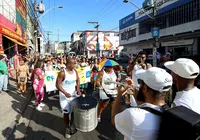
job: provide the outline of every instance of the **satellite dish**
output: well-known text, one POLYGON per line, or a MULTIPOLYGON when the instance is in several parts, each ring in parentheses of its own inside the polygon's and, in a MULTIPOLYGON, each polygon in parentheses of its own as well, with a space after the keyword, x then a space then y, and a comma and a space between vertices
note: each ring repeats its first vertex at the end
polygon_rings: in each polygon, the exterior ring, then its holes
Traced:
POLYGON ((41 14, 43 14, 45 10, 45 6, 42 2, 38 4, 38 12, 41 14))

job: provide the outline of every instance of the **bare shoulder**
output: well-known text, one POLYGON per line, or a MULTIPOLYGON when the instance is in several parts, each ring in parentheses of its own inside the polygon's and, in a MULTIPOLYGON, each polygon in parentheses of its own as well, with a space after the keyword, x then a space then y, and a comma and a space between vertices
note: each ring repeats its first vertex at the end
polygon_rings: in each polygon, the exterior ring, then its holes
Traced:
POLYGON ((60 78, 65 76, 64 70, 62 68, 58 74, 59 79, 60 78))

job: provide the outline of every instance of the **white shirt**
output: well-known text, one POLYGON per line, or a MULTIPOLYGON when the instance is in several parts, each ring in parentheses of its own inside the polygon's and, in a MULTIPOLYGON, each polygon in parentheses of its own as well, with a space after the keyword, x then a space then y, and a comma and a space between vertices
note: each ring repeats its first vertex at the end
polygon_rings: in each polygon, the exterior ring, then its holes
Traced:
POLYGON ((135 76, 136 71, 142 69, 142 66, 141 66, 137 64, 136 64, 133 69, 132 74, 132 79, 134 83, 134 86, 135 84, 138 88, 138 84, 136 74, 135 76))
MULTIPOLYGON (((76 82, 77 78, 75 70, 73 70, 73 74, 69 74, 66 70, 67 69, 64 69, 65 77, 65 78, 61 84, 62 88, 68 93, 73 96, 74 95, 76 95, 76 82)), ((61 93, 65 96, 62 92, 59 93, 61 93)))
MULTIPOLYGON (((120 113, 115 116, 115 123, 116 129, 124 135, 124 140, 157 140, 159 130, 161 119, 161 117, 151 113, 143 109, 137 108, 129 108, 120 113)), ((149 107, 153 108, 157 110, 160 110, 161 108, 157 106, 147 103, 143 103, 145 104, 140 105, 140 107, 149 107)))
MULTIPOLYGON (((113 72, 111 74, 107 74, 104 70, 104 73, 102 79, 102 86, 107 93, 108 94, 117 95, 117 88, 116 90, 117 85, 113 83, 107 84, 109 85, 105 84, 104 80, 105 81, 109 81, 107 80, 116 81, 117 77, 114 71, 113 69, 113 72)), ((100 94, 98 95, 100 95, 100 99, 104 100, 109 99, 109 98, 103 90, 100 90, 100 94)))
MULTIPOLYGON (((141 66, 137 64, 136 64, 133 69, 132 74, 132 79, 134 83, 134 85, 135 85, 137 90, 139 91, 139 85, 137 79, 138 81, 138 79, 135 74, 136 72, 137 71, 143 68, 141 67, 143 66, 141 66)), ((130 95, 130 105, 133 106, 137 106, 137 104, 135 100, 133 95, 130 95)))
POLYGON ((180 91, 176 93, 176 96, 173 103, 177 106, 181 106, 181 105, 186 107, 190 109, 199 114, 200 114, 200 89, 199 89, 196 87, 193 88, 193 89, 186 91, 180 91))

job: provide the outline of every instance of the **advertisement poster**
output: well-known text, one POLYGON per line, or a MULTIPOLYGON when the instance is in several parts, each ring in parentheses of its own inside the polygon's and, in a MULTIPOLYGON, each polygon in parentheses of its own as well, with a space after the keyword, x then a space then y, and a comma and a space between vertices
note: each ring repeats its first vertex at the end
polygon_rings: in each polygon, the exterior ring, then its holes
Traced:
POLYGON ((91 73, 89 65, 88 67, 80 67, 77 69, 76 69, 78 73, 80 80, 80 84, 84 84, 90 82, 91 77, 90 79, 91 73))

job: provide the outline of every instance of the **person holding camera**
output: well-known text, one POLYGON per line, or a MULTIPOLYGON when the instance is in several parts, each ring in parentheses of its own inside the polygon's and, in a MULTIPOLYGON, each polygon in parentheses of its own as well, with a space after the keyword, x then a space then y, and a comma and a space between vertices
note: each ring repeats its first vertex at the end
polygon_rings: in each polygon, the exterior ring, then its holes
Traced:
MULTIPOLYGON (((135 74, 137 71, 142 69, 145 70, 152 67, 152 65, 148 63, 147 62, 147 56, 146 52, 143 51, 139 52, 135 60, 129 68, 128 73, 129 75, 133 75, 131 76, 135 86, 136 86, 136 88, 135 92, 138 92, 139 91, 139 87, 140 85, 138 83, 137 78, 135 74)), ((127 95, 127 101, 125 102, 130 103, 131 106, 134 106, 138 104, 135 101, 133 96, 131 95, 127 95)))

